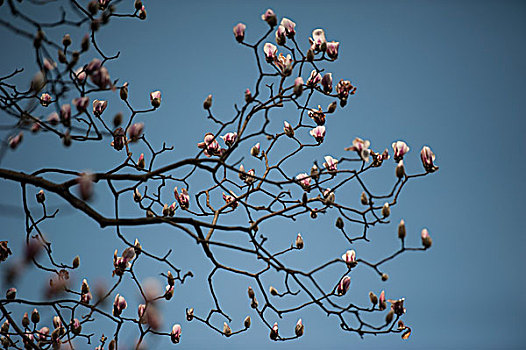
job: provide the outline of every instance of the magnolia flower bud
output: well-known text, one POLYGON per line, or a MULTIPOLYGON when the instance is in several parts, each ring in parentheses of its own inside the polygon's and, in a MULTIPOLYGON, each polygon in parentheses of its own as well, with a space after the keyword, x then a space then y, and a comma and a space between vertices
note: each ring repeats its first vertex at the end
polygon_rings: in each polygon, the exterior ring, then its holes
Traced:
POLYGON ((71 39, 70 34, 66 34, 63 36, 62 43, 62 44, 66 47, 70 45, 71 45, 71 39))
POLYGON ((394 315, 394 311, 392 308, 387 314, 385 320, 387 324, 391 323, 393 319, 394 315))
POLYGON ((174 286, 172 285, 167 285, 166 287, 166 291, 164 295, 164 297, 166 300, 170 300, 173 297, 174 293, 174 286))
POLYGON ((78 268, 80 264, 80 257, 77 255, 73 260, 72 265, 74 269, 78 268))
POLYGON ((63 64, 67 63, 67 59, 65 53, 61 50, 59 48, 58 53, 58 61, 63 64))
POLYGON ((77 335, 81 333, 82 327, 81 323, 80 322, 76 317, 71 324, 71 329, 73 333, 73 334, 77 335))
POLYGON ((133 198, 135 202, 140 202, 142 200, 142 196, 137 188, 136 188, 133 195, 133 198))
POLYGON ((16 297, 16 292, 17 292, 16 288, 9 288, 6 293, 6 299, 11 300, 15 299, 16 297))
POLYGON ((29 317, 27 312, 25 312, 22 320, 22 325, 25 329, 26 328, 29 326, 30 322, 29 317))
POLYGON ((251 306, 254 310, 255 309, 258 307, 258 302, 256 298, 253 298, 251 302, 251 306))
POLYGON ((271 295, 276 296, 279 294, 276 288, 272 286, 270 286, 269 291, 271 295))
POLYGON ((405 238, 406 234, 406 229, 404 220, 402 219, 399 224, 398 227, 398 237, 403 240, 405 238))
POLYGON ((403 160, 400 160, 397 166, 396 167, 395 173, 397 177, 397 178, 402 179, 404 177, 405 173, 405 169, 404 167, 403 160))
POLYGON ((297 77, 294 82, 294 84, 293 91, 297 98, 298 97, 302 95, 304 82, 302 78, 303 77, 297 77))
POLYGON ((238 23, 237 25, 233 27, 233 32, 236 40, 240 43, 244 41, 246 25, 242 23, 238 23))
POLYGON ((116 114, 113 119, 113 123, 114 127, 117 127, 122 124, 122 121, 123 117, 121 112, 120 112, 116 114))
POLYGON ((150 93, 150 100, 151 104, 154 108, 158 108, 160 106, 161 102, 161 92, 159 91, 155 91, 150 93))
POLYGON ((301 319, 299 319, 295 327, 295 332, 296 336, 301 337, 303 335, 304 331, 304 326, 301 319))
POLYGON ((328 107, 327 113, 334 113, 337 107, 337 102, 335 101, 331 103, 328 107))
POLYGON ((381 280, 384 281, 384 282, 388 280, 389 276, 388 274, 384 273, 381 275, 381 280))
POLYGON ((311 49, 310 48, 307 52, 306 57, 306 59, 308 62, 312 62, 314 60, 315 56, 314 51, 311 49))
POLYGON ((232 333, 232 331, 229 325, 225 322, 224 323, 223 329, 223 333, 226 337, 230 337, 232 333))
POLYGON ((258 143, 252 147, 250 152, 252 156, 257 157, 259 155, 260 149, 260 143, 258 143))
POLYGON ((248 295, 250 299, 254 299, 255 298, 255 294, 254 291, 250 285, 248 288, 248 295))
POLYGON ((53 321, 54 328, 59 328, 63 325, 62 324, 61 320, 59 316, 54 316, 52 321, 53 321))
POLYGON ((422 244, 426 250, 427 249, 430 248, 432 244, 432 240, 429 234, 427 229, 424 228, 421 233, 422 244))
POLYGON ((210 95, 212 94, 208 95, 206 99, 205 99, 203 103, 203 107, 205 110, 209 110, 211 108, 212 104, 212 95, 210 95))
POLYGON ((66 148, 67 147, 71 146, 72 140, 69 128, 64 134, 63 137, 63 144, 66 148))
POLYGON ((251 324, 251 320, 250 316, 247 316, 244 320, 244 325, 246 329, 250 328, 251 324))
POLYGON ((275 14, 271 9, 267 9, 265 13, 261 16, 262 20, 266 21, 270 27, 272 27, 276 26, 277 22, 277 18, 275 14))
POLYGON ((284 131, 287 136, 292 138, 294 135, 294 130, 292 126, 286 121, 284 121, 284 131))
POLYGON ((109 350, 115 350, 116 348, 116 340, 114 339, 112 339, 109 344, 108 347, 109 350))
POLYGON ((245 102, 248 103, 252 102, 254 98, 253 97, 250 90, 247 88, 245 92, 245 102))
POLYGON ((297 249, 303 249, 304 245, 304 242, 302 237, 300 233, 298 233, 295 243, 297 249))
POLYGON ((279 336, 279 330, 277 322, 276 324, 275 322, 272 328, 271 327, 270 335, 270 339, 273 340, 277 340, 277 339, 279 336))
POLYGON ((386 304, 385 293, 383 290, 380 294, 379 301, 379 310, 381 311, 386 309, 386 304))
POLYGON ((127 100, 128 96, 128 82, 125 82, 121 88, 120 89, 120 98, 123 100, 127 100))
POLYGON ((38 203, 44 203, 45 199, 45 194, 43 190, 40 190, 36 195, 36 199, 38 203))
POLYGON ((343 229, 344 225, 344 222, 342 218, 340 217, 338 217, 336 221, 335 226, 339 229, 343 229))
POLYGON ((382 214, 384 218, 388 217, 390 214, 390 208, 389 203, 386 202, 383 206, 382 209, 382 214))
POLYGON ((368 204, 368 200, 367 196, 365 192, 362 192, 361 197, 361 202, 363 205, 367 205, 368 204))
POLYGON ((144 6, 143 5, 139 11, 138 15, 141 20, 145 20, 147 16, 147 14, 144 6))
POLYGON ((345 295, 348 290, 349 290, 351 279, 349 276, 344 276, 339 283, 337 287, 337 294, 340 296, 345 295))
POLYGON ((144 155, 142 152, 138 160, 137 164, 138 168, 143 169, 145 166, 145 162, 144 155))
POLYGON ((319 171, 318 167, 314 164, 311 169, 310 175, 313 180, 318 181, 319 177, 319 171))
POLYGON ((369 297, 371 302, 373 304, 373 308, 378 302, 378 298, 371 290, 369 293, 369 297))
POLYGON ((179 343, 182 332, 181 327, 179 324, 175 324, 172 329, 170 336, 172 343, 176 344, 179 343))
POLYGON ((194 309, 192 308, 188 309, 186 309, 186 317, 187 321, 192 321, 194 317, 194 309))
POLYGON ((35 308, 32 312, 31 317, 31 321, 35 324, 39 323, 40 319, 40 316, 38 310, 35 308))
POLYGON ((135 0, 134 5, 134 6, 136 10, 140 10, 143 6, 143 4, 141 0, 135 0))
POLYGON ((171 272, 172 271, 168 271, 167 273, 167 277, 168 283, 170 286, 174 286, 175 282, 175 279, 171 272))

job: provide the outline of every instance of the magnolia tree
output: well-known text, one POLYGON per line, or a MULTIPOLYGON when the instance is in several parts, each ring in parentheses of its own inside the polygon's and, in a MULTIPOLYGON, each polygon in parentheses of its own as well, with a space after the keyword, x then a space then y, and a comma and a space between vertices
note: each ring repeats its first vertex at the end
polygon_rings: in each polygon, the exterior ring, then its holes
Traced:
POLYGON ((134 329, 137 349, 151 336, 167 337, 175 344, 181 342, 186 322, 198 322, 227 337, 250 331, 252 321, 266 326, 271 341, 296 340, 310 330, 301 322, 302 311, 309 307, 318 309, 320 316, 336 317, 342 330, 363 336, 398 333, 406 340, 412 331, 404 322, 404 298, 371 290, 368 304, 358 306, 349 299, 354 269, 364 268, 384 281, 389 279, 382 266, 405 252, 430 249, 432 241, 426 228, 421 231, 421 246, 409 247, 405 244, 406 228, 403 220, 396 225, 400 246, 380 261, 372 261, 351 248, 358 242, 367 243, 369 229, 389 222, 390 213, 407 181, 436 172, 435 156, 427 145, 420 149, 422 172, 407 174, 403 165, 410 149, 404 141, 394 139, 390 148, 373 150, 369 141, 357 137, 344 149, 328 149, 324 160, 313 159, 305 150, 323 145, 330 113, 343 113, 358 89, 348 80, 331 75, 330 63, 338 59, 340 42, 326 40, 325 30, 312 28, 312 37, 296 38, 296 23, 267 9, 260 17, 269 27, 255 42, 246 42, 244 23, 233 26, 234 40, 254 55, 257 79, 231 117, 223 120, 214 114, 212 93, 204 98, 202 115, 211 123, 196 137, 194 156, 175 160, 171 146, 144 132, 144 114, 155 113, 162 105, 162 92, 152 87, 149 109, 138 109, 128 97, 129 84, 110 79, 109 63, 118 64, 118 55, 110 56, 98 46, 98 39, 108 21, 125 17, 147 20, 147 11, 141 2, 99 0, 86 3, 70 0, 66 10, 39 0, 31 0, 32 5, 54 9, 57 21, 42 23, 23 12, 18 2, 10 0, 3 2, 0 24, 14 36, 32 40, 37 67, 13 67, 13 72, 0 78, 0 106, 4 120, 12 122, 5 135, 1 153, 17 151, 24 139, 43 132, 48 143, 65 148, 74 143, 103 143, 108 152, 118 152, 121 160, 105 171, 89 173, 81 169, 40 168, 29 173, 0 167, 0 178, 19 184, 25 221, 24 251, 11 257, 12 242, 2 241, 0 248, 6 296, 0 299, 1 343, 4 348, 50 349, 84 347, 115 349, 122 345, 122 331, 124 324, 134 329), (120 242, 113 256, 100 257, 113 264, 113 284, 105 290, 95 289, 87 278, 72 285, 69 275, 82 264, 82 255, 69 262, 57 261, 52 241, 44 236, 42 226, 60 225, 61 212, 48 204, 51 195, 103 227, 111 227, 120 242), (149 227, 157 224, 182 233, 197 243, 212 268, 207 277, 212 309, 194 311, 191 300, 186 300, 186 315, 171 314, 161 319, 162 310, 193 273, 173 264, 171 250, 161 254, 122 233, 129 226, 149 227), (312 220, 323 215, 334 217, 335 228, 350 248, 341 256, 332 256, 314 268, 300 270, 287 265, 309 244, 300 233, 290 236, 290 245, 271 250, 267 242, 286 233, 257 230, 272 220, 312 220), (214 274, 221 271, 246 279, 246 303, 254 310, 248 315, 231 315, 216 293, 214 274), (49 284, 40 299, 28 298, 24 290, 16 288, 20 274, 31 266, 34 273, 46 274, 49 284), (377 194, 364 179, 365 174, 387 168, 392 175, 392 190, 377 194), (251 269, 224 262, 217 253, 219 249, 253 258, 251 269), (153 264, 152 277, 166 286, 162 291, 137 276, 136 267, 145 263, 153 264), (104 192, 113 198, 113 214, 104 216, 91 198, 104 192), (353 208, 338 192, 346 186, 357 186, 362 195, 353 208), (290 105, 295 112, 277 128, 270 128, 275 111, 290 105), (27 89, 12 83, 23 70, 37 71, 27 89), (303 159, 304 169, 291 173, 285 165, 293 158, 303 159), (104 112, 109 104, 116 104, 123 112, 111 116, 104 112), (122 205, 133 205, 135 216, 122 216, 122 205), (285 315, 294 314, 298 323, 284 324, 279 321, 285 315), (218 232, 238 232, 235 240, 218 236, 218 232), (265 281, 269 272, 279 276, 271 286, 265 281), (126 297, 135 292, 142 296, 139 304, 126 297), (361 226, 360 234, 352 235, 347 226, 361 226), (319 282, 320 276, 333 281, 329 288, 319 282), (325 105, 313 105, 313 98, 324 98, 325 105), (382 314, 380 323, 370 321, 373 314, 382 314), (76 43, 71 32, 86 34, 76 43), (140 144, 149 151, 138 154, 140 144), (45 32, 61 33, 57 38, 45 32), (133 281, 125 289, 123 281, 133 281), (284 298, 286 307, 276 302, 284 298), (7 13, 19 22, 12 22, 7 13))

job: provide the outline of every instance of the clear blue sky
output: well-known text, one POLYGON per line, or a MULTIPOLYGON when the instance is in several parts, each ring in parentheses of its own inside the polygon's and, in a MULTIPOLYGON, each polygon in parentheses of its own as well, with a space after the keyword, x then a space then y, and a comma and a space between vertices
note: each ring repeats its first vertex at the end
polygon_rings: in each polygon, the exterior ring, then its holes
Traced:
MULTIPOLYGON (((326 143, 320 149, 306 154, 290 166, 309 168, 313 160, 328 154, 340 156, 356 135, 370 139, 374 149, 382 149, 401 138, 412 148, 405 161, 410 172, 421 171, 418 152, 424 143, 432 147, 440 172, 408 184, 392 214, 393 225, 373 229, 371 246, 357 246, 357 253, 374 260, 397 249, 396 224, 403 217, 408 227, 408 243, 418 246, 420 229, 427 226, 435 245, 428 252, 405 255, 385 266, 391 278, 386 285, 367 269, 357 270, 349 294, 358 303, 366 304, 368 291, 385 289, 389 297, 406 297, 407 313, 403 319, 414 328, 410 341, 402 341, 398 335, 361 338, 341 331, 337 321, 312 308, 279 321, 282 332, 291 334, 297 317, 304 319, 306 335, 297 341, 274 344, 250 308, 245 294, 249 281, 223 274, 218 276, 216 285, 225 309, 233 316, 232 329, 239 329, 246 315, 252 315, 253 330, 227 340, 198 323, 184 321, 184 309, 192 305, 201 316, 213 305, 205 283, 211 265, 197 245, 179 233, 162 227, 125 229, 130 240, 139 237, 143 245, 161 253, 169 247, 174 249, 175 264, 193 271, 196 276, 178 288, 164 315, 167 324, 181 323, 183 328, 182 348, 284 348, 470 348, 520 348, 526 344, 523 293, 526 283, 524 272, 525 231, 520 218, 524 210, 524 171, 526 94, 526 46, 526 4, 520 1, 173 1, 145 1, 148 21, 115 21, 105 31, 100 45, 107 51, 121 50, 121 60, 108 66, 111 76, 130 83, 130 97, 137 106, 148 106, 148 92, 161 89, 164 102, 158 111, 143 118, 148 136, 160 146, 162 139, 176 148, 164 161, 169 162, 193 154, 204 133, 210 128, 201 107, 205 95, 214 94, 214 111, 223 118, 233 115, 233 104, 242 102, 244 89, 254 86, 255 65, 250 52, 235 42, 231 28, 240 21, 247 25, 246 41, 252 42, 268 28, 259 15, 268 8, 297 22, 297 39, 305 48, 312 29, 324 28, 328 38, 341 42, 339 59, 328 68, 337 79, 348 78, 359 87, 349 107, 329 118, 326 143)), ((69 261, 80 251, 83 266, 73 278, 79 283, 84 276, 94 283, 98 275, 110 284, 113 249, 123 247, 115 239, 112 229, 99 229, 93 221, 65 209, 58 225, 46 226, 58 257, 69 261)), ((31 171, 49 165, 80 169, 102 170, 118 163, 121 156, 104 145, 76 145, 64 151, 50 136, 28 136, 19 150, 7 154, 1 167, 31 171)), ((306 240, 306 249, 295 256, 291 263, 311 266, 341 255, 348 248, 332 226, 335 214, 317 220, 265 226, 266 235, 274 238, 273 247, 286 246, 300 231, 306 240)), ((0 29, 6 48, 0 59, 0 76, 17 67, 33 64, 31 44, 0 29)), ((23 221, 19 211, 6 209, 0 219, 3 229, 0 239, 9 239, 15 253, 20 253, 23 221)), ((1 204, 20 205, 20 187, 1 181, 1 204)), ((20 283, 21 296, 31 296, 34 279, 30 272, 20 283)), ((144 264, 139 270, 144 278, 165 271, 163 266, 144 264)), ((388 189, 393 174, 373 178, 379 191, 388 189)), ((111 209, 100 193, 94 204, 107 214, 111 209)), ((129 316, 136 314, 135 294, 123 292, 130 300, 129 316)), ((107 115, 123 109, 114 96, 107 115)), ((276 129, 288 116, 277 114, 276 129)), ((50 203, 63 208, 61 200, 50 197, 50 203)), ((357 189, 344 195, 359 196, 357 189)), ((0 8, 0 16, 8 14, 5 7, 0 8)))

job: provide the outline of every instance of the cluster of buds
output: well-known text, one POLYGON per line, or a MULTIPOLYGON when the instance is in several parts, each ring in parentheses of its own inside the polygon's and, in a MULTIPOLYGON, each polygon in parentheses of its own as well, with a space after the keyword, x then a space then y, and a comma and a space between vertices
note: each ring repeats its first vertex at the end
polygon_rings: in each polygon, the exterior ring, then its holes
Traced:
POLYGON ((114 270, 112 275, 122 276, 127 268, 131 265, 131 261, 135 258, 136 255, 134 247, 128 247, 122 253, 122 254, 119 258, 118 253, 115 249, 113 260, 114 270))
POLYGON ((198 148, 204 149, 204 152, 205 156, 209 157, 214 156, 221 156, 223 152, 220 145, 212 133, 206 133, 204 139, 204 141, 197 144, 198 148))
POLYGON ((186 188, 182 188, 180 195, 176 186, 174 189, 174 195, 181 209, 186 210, 189 208, 190 200, 190 198, 186 188))

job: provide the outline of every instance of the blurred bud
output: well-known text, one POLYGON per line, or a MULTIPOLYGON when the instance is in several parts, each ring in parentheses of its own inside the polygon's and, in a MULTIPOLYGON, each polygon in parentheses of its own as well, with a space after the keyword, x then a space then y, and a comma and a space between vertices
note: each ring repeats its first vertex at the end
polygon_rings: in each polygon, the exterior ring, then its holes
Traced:
POLYGON ((15 136, 9 138, 8 144, 11 149, 16 149, 23 139, 23 132, 21 132, 15 136))
POLYGON ((331 103, 328 107, 327 113, 334 113, 337 107, 337 102, 335 101, 331 103))
POLYGON ((390 214, 390 208, 389 203, 386 202, 383 206, 382 209, 382 214, 384 218, 389 216, 390 214))
POLYGON ((398 227, 398 237, 403 240, 405 238, 406 234, 406 229, 404 220, 402 219, 399 224, 398 227))
POLYGON ((40 316, 38 310, 35 308, 32 312, 31 317, 31 321, 35 324, 39 323, 40 319, 40 316))
POLYGON ((269 291, 271 295, 276 296, 279 294, 276 288, 272 286, 270 286, 269 291))
POLYGON ((192 321, 194 317, 194 309, 192 308, 188 309, 186 309, 186 317, 187 321, 192 321))
POLYGON ((136 10, 140 10, 142 8, 143 4, 141 0, 135 0, 134 6, 136 10))
POLYGON ((44 203, 45 199, 45 194, 43 190, 40 190, 36 195, 36 199, 38 203, 44 203))
POLYGON ((293 91, 297 98, 298 97, 302 95, 304 82, 302 78, 303 77, 297 77, 294 82, 294 84, 293 91))
POLYGON ((388 280, 389 276, 388 274, 384 273, 381 275, 381 280, 384 281, 384 282, 388 280))
POLYGON ((307 53, 306 57, 307 61, 312 62, 314 60, 315 56, 314 51, 311 49, 310 48, 307 52, 307 53))
POLYGON ((363 205, 367 205, 368 204, 368 200, 367 196, 365 192, 362 192, 361 197, 361 202, 363 205))
POLYGON ((343 229, 344 225, 344 222, 342 218, 340 217, 338 217, 335 224, 338 229, 343 229))
POLYGON ((67 63, 67 59, 65 53, 61 50, 59 48, 58 53, 58 61, 63 64, 67 63))
POLYGON ((119 127, 117 126, 121 125, 123 116, 120 112, 116 114, 113 119, 113 123, 114 127, 119 127))
POLYGON ((140 202, 142 200, 142 196, 139 191, 138 188, 136 188, 133 194, 133 198, 135 202, 140 202))
POLYGON ((9 288, 6 293, 6 299, 11 300, 15 299, 16 298, 16 294, 17 292, 16 288, 9 288))
POLYGON ((93 194, 93 186, 94 176, 92 173, 88 172, 83 172, 77 179, 77 180, 79 187, 79 193, 81 198, 86 201, 87 200, 91 199, 91 198, 93 194))
POLYGON ((405 174, 405 170, 403 162, 403 160, 400 160, 397 166, 395 171, 397 178, 401 179, 403 178, 405 174))
POLYGON ((125 82, 121 88, 120 89, 120 98, 123 100, 127 100, 128 96, 128 82, 125 82))
POLYGON ((432 240, 426 228, 424 228, 421 232, 422 245, 423 245, 425 249, 426 249, 430 248, 432 244, 432 240))
POLYGON ((208 95, 206 99, 205 99, 203 103, 203 107, 205 110, 209 110, 211 108, 212 104, 212 95, 210 95, 212 94, 208 95))
POLYGON ((392 308, 387 314, 385 320, 387 324, 391 323, 393 319, 394 315, 394 312, 392 308))
POLYGON ((304 331, 304 326, 301 319, 299 319, 296 324, 295 328, 295 332, 296 336, 301 337, 303 335, 304 331))
POLYGON ((369 297, 371 302, 373 305, 374 307, 378 302, 378 298, 371 290, 369 293, 369 297))
POLYGON ((141 20, 145 20, 147 16, 146 11, 144 6, 143 5, 139 11, 139 14, 138 15, 141 20))
MULTIPOLYGON (((7 320, 6 319, 0 328, 0 333, 4 335, 8 333, 9 331, 9 321, 7 320)), ((28 323, 29 325, 29 322, 28 323)))
POLYGON ((78 255, 73 259, 72 265, 74 269, 78 268, 80 264, 80 259, 78 255))
POLYGON ((66 148, 67 147, 71 146, 72 142, 71 134, 69 129, 64 133, 63 138, 63 144, 66 148))
POLYGON ((108 347, 109 350, 115 350, 116 348, 116 340, 114 339, 112 339, 109 344, 108 347))
POLYGON ((88 7, 88 11, 92 14, 90 15, 95 15, 98 11, 99 7, 97 1, 95 0, 91 0, 88 4, 87 9, 88 7))
POLYGON ((303 249, 304 245, 304 242, 302 237, 300 233, 298 233, 295 243, 297 249, 303 249))
POLYGON ((71 40, 70 34, 66 34, 63 36, 62 43, 65 47, 66 47, 70 45, 71 45, 72 41, 71 40))
POLYGON ((89 34, 86 34, 83 38, 81 42, 81 49, 83 52, 88 51, 90 44, 90 39, 89 34))
POLYGON ((144 123, 140 122, 141 123, 135 123, 131 125, 128 129, 128 136, 131 142, 137 142, 142 135, 144 127, 144 123))
POLYGON ((255 298, 255 294, 253 289, 251 289, 253 288, 249 286, 248 289, 248 295, 250 299, 254 299, 255 298))

